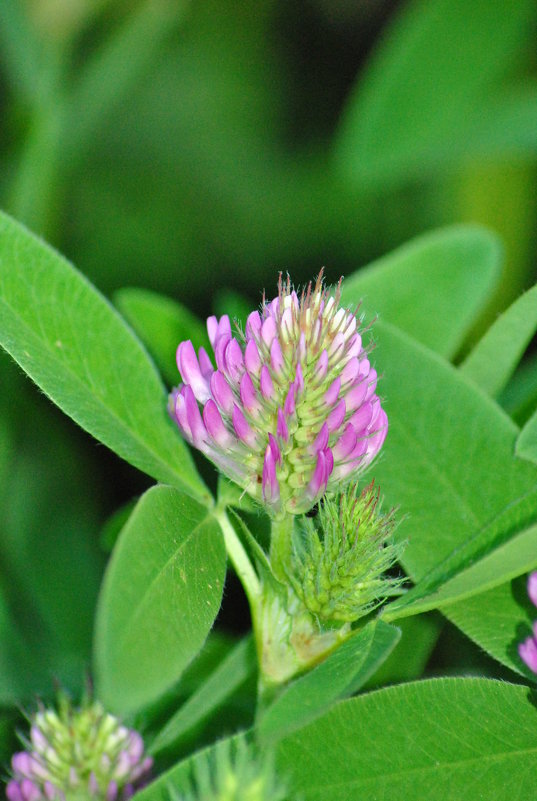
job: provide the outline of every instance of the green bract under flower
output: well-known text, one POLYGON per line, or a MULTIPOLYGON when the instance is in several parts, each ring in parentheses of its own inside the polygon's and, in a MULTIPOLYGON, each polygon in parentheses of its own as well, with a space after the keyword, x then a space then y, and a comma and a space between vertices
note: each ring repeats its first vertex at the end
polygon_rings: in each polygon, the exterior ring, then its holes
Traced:
POLYGON ((179 344, 176 361, 184 383, 171 395, 171 410, 184 437, 209 457, 227 475, 268 508, 274 516, 307 512, 327 491, 337 490, 344 482, 371 463, 385 440, 388 422, 376 391, 377 374, 370 364, 355 312, 339 307, 340 288, 331 297, 319 277, 315 285, 310 284, 300 296, 280 280, 278 296, 249 315, 244 333, 233 336, 228 316, 208 318, 207 327, 217 369, 202 347, 197 355, 190 340, 179 344))

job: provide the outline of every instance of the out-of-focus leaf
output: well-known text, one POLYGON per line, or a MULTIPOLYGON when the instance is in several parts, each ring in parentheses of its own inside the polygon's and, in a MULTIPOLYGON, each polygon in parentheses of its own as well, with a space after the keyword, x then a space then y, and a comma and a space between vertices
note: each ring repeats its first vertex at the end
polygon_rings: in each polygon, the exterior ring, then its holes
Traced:
POLYGON ((151 745, 150 750, 151 754, 157 754, 170 748, 185 738, 192 729, 214 713, 246 680, 255 671, 257 666, 254 642, 250 637, 238 643, 205 681, 161 730, 151 745))
POLYGON ((305 801, 353 801, 360 798, 403 798, 418 801, 457 801, 461 798, 532 801, 537 788, 537 733, 535 709, 526 687, 482 679, 455 678, 430 680, 388 688, 339 703, 321 718, 283 740, 278 746, 277 765, 283 776, 287 776, 294 793, 305 801))
POLYGON ((490 328, 461 365, 460 370, 492 397, 497 397, 508 382, 537 328, 537 286, 534 286, 507 309, 490 328))
POLYGON ((508 668, 533 680, 535 677, 524 664, 518 654, 518 645, 523 639, 531 634, 531 628, 535 618, 535 608, 528 599, 526 588, 526 577, 520 577, 511 582, 508 582, 483 593, 450 606, 443 611, 446 617, 490 655, 508 668))
POLYGON ((196 350, 202 345, 210 354, 211 350, 205 325, 183 305, 165 296, 146 290, 134 288, 126 288, 117 291, 114 295, 114 302, 148 349, 169 385, 173 386, 179 383, 181 379, 176 365, 176 353, 179 342, 191 339, 196 350))
POLYGON ((521 365, 498 399, 503 408, 510 414, 517 424, 523 426, 531 416, 537 407, 537 357, 533 356, 521 365))
MULTIPOLYGON (((419 180, 460 157, 463 142, 480 128, 479 122, 493 88, 510 66, 516 64, 517 55, 527 42, 535 15, 535 4, 528 0, 507 6, 504 0, 482 0, 469 4, 461 0, 415 0, 405 4, 384 37, 365 74, 361 76, 345 112, 337 146, 337 160, 341 170, 355 181, 376 186, 393 186, 407 180, 419 180)), ((479 141, 484 144, 485 131, 481 130, 479 141)))
POLYGON ((217 292, 214 301, 214 311, 217 316, 221 316, 227 314, 232 322, 238 323, 244 332, 247 318, 250 313, 261 301, 257 304, 253 304, 247 300, 244 296, 237 292, 227 289, 222 289, 217 292))
POLYGON ((142 346, 112 307, 67 261, 3 213, 0 217, 0 343, 51 399, 84 428, 132 464, 156 478, 177 485, 193 495, 208 502, 209 496, 195 469, 186 445, 177 434, 166 413, 166 394, 154 366, 142 346))
POLYGON ((384 320, 399 327, 424 344, 448 358, 455 355, 469 329, 491 293, 499 274, 501 249, 496 237, 485 229, 468 225, 441 229, 415 239, 350 277, 343 283, 342 302, 349 305, 362 301, 369 320, 377 313, 384 320))
MULTIPOLYGON (((511 538, 494 548, 481 559, 471 555, 478 553, 490 537, 490 531, 485 529, 481 535, 470 540, 469 549, 466 543, 459 547, 451 559, 447 559, 400 599, 398 599, 386 608, 386 620, 394 620, 409 615, 418 614, 433 609, 445 607, 464 599, 487 591, 537 567, 537 526, 534 525, 516 534, 511 538), (454 574, 450 569, 450 563, 469 565, 454 574)), ((503 515, 502 525, 497 528, 508 533, 511 524, 503 515)), ((534 493, 529 506, 533 511, 536 507, 536 498, 534 493)), ((518 515, 509 515, 510 520, 517 520, 518 515)))
POLYGON ((400 515, 406 515, 398 529, 398 536, 409 541, 401 559, 415 581, 453 555, 452 567, 458 571, 467 566, 469 560, 483 557, 500 543, 534 523, 534 502, 532 498, 537 481, 537 468, 512 456, 518 429, 499 407, 457 371, 437 356, 387 324, 379 322, 375 329, 378 341, 375 353, 377 370, 382 373, 381 392, 387 399, 385 406, 389 420, 389 430, 381 458, 370 469, 390 504, 400 505, 400 515), (457 559, 458 550, 472 537, 466 561, 457 559))
POLYGON ((286 687, 274 702, 264 713, 258 726, 259 734, 263 743, 270 743, 287 735, 323 714, 336 700, 357 690, 371 674, 371 667, 377 667, 387 657, 395 646, 400 636, 399 629, 389 626, 382 621, 373 620, 357 631, 315 668, 286 687))
POLYGON ((517 456, 535 463, 537 463, 537 409, 526 423, 522 429, 516 443, 516 452, 517 456))
POLYGON ((120 713, 131 712, 157 700, 178 678, 202 647, 220 606, 225 572, 226 556, 218 525, 210 512, 188 496, 171 487, 158 486, 151 489, 141 498, 121 534, 108 567, 98 607, 95 641, 95 662, 97 693, 109 709, 120 713))
POLYGON ((366 687, 379 687, 388 684, 407 682, 421 677, 434 647, 437 641, 444 622, 440 614, 434 614, 402 618, 397 621, 397 627, 402 631, 401 638, 387 659, 367 682, 366 687))

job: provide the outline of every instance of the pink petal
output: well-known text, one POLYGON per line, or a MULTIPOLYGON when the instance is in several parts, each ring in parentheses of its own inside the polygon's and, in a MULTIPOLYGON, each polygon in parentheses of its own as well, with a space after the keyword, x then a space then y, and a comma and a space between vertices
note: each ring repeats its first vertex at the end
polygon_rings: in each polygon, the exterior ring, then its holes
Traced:
POLYGON ((370 403, 364 403, 350 418, 349 422, 355 429, 359 437, 362 436, 367 432, 367 428, 371 420, 373 411, 372 404, 370 403))
POLYGON ((246 326, 246 337, 249 339, 254 339, 258 338, 262 327, 262 323, 260 315, 258 311, 254 311, 250 313, 247 319, 246 326))
POLYGON ((328 426, 326 422, 324 422, 315 440, 308 450, 315 456, 320 450, 323 450, 327 447, 329 438, 329 431, 328 426))
POLYGON ((329 431, 332 432, 336 430, 340 427, 344 420, 346 412, 346 406, 345 401, 343 398, 338 404, 329 414, 326 421, 329 431))
POLYGON ((274 337, 270 348, 270 352, 271 366, 273 370, 277 375, 281 374, 285 365, 285 362, 280 344, 278 339, 274 337))
POLYGON ((371 369, 369 373, 367 383, 368 385, 365 400, 369 400, 375 392, 377 381, 377 374, 375 370, 371 369))
POLYGON ((235 432, 238 438, 247 444, 251 447, 254 447, 256 443, 256 437, 254 432, 247 421, 242 411, 236 403, 233 408, 232 417, 232 421, 235 432))
POLYGON ((207 432, 201 416, 197 401, 191 388, 188 385, 184 387, 184 397, 187 421, 192 435, 193 444, 197 447, 201 449, 203 445, 207 442, 207 432))
POLYGON ((233 440, 231 435, 226 428, 216 403, 210 398, 205 405, 203 412, 203 420, 207 431, 212 439, 222 448, 227 448, 232 444, 233 440))
POLYGON ((532 671, 537 674, 537 642, 532 637, 528 637, 523 643, 519 644, 518 649, 520 657, 529 668, 532 671))
POLYGON ((537 571, 531 573, 528 578, 527 590, 530 599, 535 606, 537 606, 537 571))
POLYGON ((308 485, 308 491, 312 498, 317 496, 325 485, 326 465, 325 451, 319 451, 314 471, 312 476, 308 485))
POLYGON ((355 334, 347 341, 346 356, 350 359, 359 356, 362 350, 362 340, 360 334, 355 334))
POLYGON ((212 362, 209 356, 203 347, 200 347, 198 353, 199 357, 199 361, 201 372, 206 381, 209 381, 214 369, 212 362))
POLYGON ((200 367, 192 342, 189 340, 179 343, 177 351, 177 363, 183 382, 191 387, 197 400, 204 403, 210 395, 209 386, 207 381, 201 372, 200 367))
POLYGON ((233 409, 234 401, 234 395, 224 375, 219 371, 215 371, 211 377, 210 382, 211 393, 214 399, 220 408, 225 414, 230 415, 233 409))
POLYGON ((268 436, 270 446, 275 463, 281 464, 282 460, 281 452, 278 444, 274 436, 270 432, 268 436))
POLYGON ((261 365, 261 361, 256 343, 253 339, 250 339, 246 345, 244 356, 244 360, 246 368, 250 373, 257 376, 259 373, 261 365))
POLYGON ((261 329, 261 336, 266 346, 270 348, 272 342, 276 336, 277 330, 275 321, 273 317, 267 317, 263 323, 261 329))
POLYGON ((276 473, 276 466, 270 445, 267 445, 263 464, 262 481, 262 490, 265 501, 269 503, 276 503, 279 499, 279 485, 276 473))
POLYGON ((266 399, 271 399, 274 395, 274 389, 272 380, 269 369, 266 365, 261 366, 260 379, 260 388, 262 396, 266 399))
POLYGON ((242 377, 240 383, 240 395, 241 401, 245 409, 249 412, 259 412, 260 406, 255 388, 251 378, 248 372, 245 372, 242 377))
POLYGON ((341 380, 338 376, 332 383, 329 388, 326 392, 324 396, 324 403, 329 406, 333 406, 338 398, 341 387, 341 380))
POLYGON ((367 381, 362 378, 347 391, 345 395, 346 406, 348 411, 351 412, 359 408, 363 403, 367 393, 368 389, 367 381))
POLYGON ((346 387, 347 384, 352 385, 358 375, 360 366, 357 357, 352 357, 354 358, 349 359, 346 364, 341 373, 340 377, 342 386, 346 387))
POLYGON ((344 335, 339 331, 334 337, 331 344, 329 348, 329 354, 332 359, 339 358, 343 352, 345 341, 344 335))
POLYGON ((327 372, 328 366, 328 353, 326 349, 324 349, 321 354, 318 360, 317 365, 315 369, 315 379, 317 384, 320 384, 325 377, 327 372))
POLYGON ((297 389, 297 393, 301 393, 304 388, 304 381, 302 368, 300 363, 297 364, 295 379, 295 385, 297 389))
POLYGON ((224 354, 225 363, 228 374, 233 382, 237 382, 244 371, 244 362, 242 350, 237 340, 233 338, 227 343, 224 354))
POLYGON ((283 410, 286 417, 292 416, 295 412, 295 401, 296 391, 295 386, 293 381, 289 388, 284 404, 283 410))
POLYGON ((356 445, 357 441, 357 432, 351 423, 348 423, 344 430, 344 431, 332 449, 335 459, 339 461, 344 460, 352 452, 356 445))
POLYGON ((277 436, 287 442, 289 438, 289 433, 287 425, 284 414, 280 407, 277 414, 277 436))

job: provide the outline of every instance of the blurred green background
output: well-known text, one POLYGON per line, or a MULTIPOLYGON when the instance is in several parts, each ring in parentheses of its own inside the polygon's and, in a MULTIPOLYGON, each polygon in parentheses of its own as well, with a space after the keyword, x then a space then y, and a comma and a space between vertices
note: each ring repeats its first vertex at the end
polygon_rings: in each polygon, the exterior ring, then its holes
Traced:
MULTIPOLYGON (((427 229, 456 222, 475 221, 495 229, 504 240, 506 256, 502 282, 481 327, 535 280, 537 125, 536 2, 513 0, 309 0, 305 2, 214 0, 0 0, 0 205, 63 252, 110 298, 123 286, 143 286, 169 295, 204 316, 223 306, 222 291, 238 291, 255 307, 264 288, 272 295, 279 270, 289 271, 296 284, 311 279, 323 265, 332 282, 427 229)), ((0 642, 0 706, 8 706, 33 692, 49 690, 51 673, 70 686, 79 686, 89 660, 93 608, 106 555, 98 536, 109 514, 148 485, 145 479, 94 442, 53 408, 4 356, 2 360, 0 408, 0 642)))

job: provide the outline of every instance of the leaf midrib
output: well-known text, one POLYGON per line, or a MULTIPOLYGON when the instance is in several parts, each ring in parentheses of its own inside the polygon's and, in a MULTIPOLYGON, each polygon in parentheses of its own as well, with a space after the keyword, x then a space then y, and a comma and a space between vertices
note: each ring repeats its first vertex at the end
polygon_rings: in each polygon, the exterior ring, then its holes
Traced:
POLYGON ((214 520, 214 516, 209 511, 196 525, 168 558, 148 585, 133 613, 129 615, 128 624, 123 627, 120 637, 115 639, 116 646, 114 649, 115 660, 119 657, 125 644, 128 640, 132 629, 138 628, 135 624, 139 618, 142 610, 147 604, 153 588, 157 582, 161 580, 162 576, 169 566, 178 556, 207 521, 214 520))
MULTIPOLYGON (((101 412, 104 410, 106 414, 122 431, 126 431, 134 442, 146 451, 158 465, 162 465, 167 475, 179 480, 182 486, 186 485, 196 493, 196 499, 203 499, 201 492, 198 493, 188 477, 184 477, 177 473, 173 465, 163 459, 140 435, 136 430, 132 428, 120 417, 115 409, 105 404, 99 396, 91 392, 86 385, 68 363, 58 359, 48 339, 42 339, 36 332, 25 320, 4 298, 0 297, 0 303, 14 319, 17 325, 20 321, 21 326, 29 333, 31 337, 35 338, 58 366, 83 392, 89 396, 101 412)), ((44 389, 28 371, 33 381, 49 396, 51 400, 79 425, 91 435, 95 436, 85 423, 81 422, 77 417, 75 412, 67 410, 64 405, 57 402, 54 393, 44 389)), ((23 367, 19 360, 10 349, 3 344, 4 349, 23 367)), ((154 376, 160 382, 164 396, 164 387, 155 371, 154 376)), ((102 438, 94 437, 102 442, 102 438)), ((107 442, 103 442, 108 448, 107 442)))

